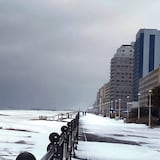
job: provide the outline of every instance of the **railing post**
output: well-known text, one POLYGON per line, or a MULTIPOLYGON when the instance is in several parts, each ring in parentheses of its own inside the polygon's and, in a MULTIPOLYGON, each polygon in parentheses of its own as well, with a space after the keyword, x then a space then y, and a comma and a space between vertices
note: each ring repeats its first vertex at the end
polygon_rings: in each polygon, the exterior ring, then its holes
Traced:
POLYGON ((78 112, 75 119, 75 149, 77 150, 78 139, 79 135, 79 112, 78 112))
POLYGON ((74 152, 75 147, 74 142, 75 144, 75 137, 74 133, 75 127, 75 120, 74 118, 71 122, 71 125, 72 129, 71 134, 72 138, 71 138, 72 152, 72 157, 75 157, 75 150, 74 152))
POLYGON ((63 160, 68 160, 68 153, 67 155, 68 149, 68 145, 67 140, 68 142, 67 132, 68 128, 66 126, 62 126, 61 129, 64 140, 63 141, 63 160))
POLYGON ((55 150, 55 151, 53 155, 53 160, 61 160, 62 158, 62 149, 60 145, 59 147, 58 141, 59 143, 59 139, 60 137, 58 133, 51 133, 49 137, 49 139, 51 142, 52 145, 53 143, 55 150))
POLYGON ((16 160, 36 160, 35 156, 32 154, 28 152, 23 152, 19 154, 16 158, 16 160))
POLYGON ((70 117, 68 112, 67 115, 68 120, 70 117))
POLYGON ((68 129, 68 159, 71 160, 72 152, 72 133, 71 122, 69 122, 67 123, 68 129))

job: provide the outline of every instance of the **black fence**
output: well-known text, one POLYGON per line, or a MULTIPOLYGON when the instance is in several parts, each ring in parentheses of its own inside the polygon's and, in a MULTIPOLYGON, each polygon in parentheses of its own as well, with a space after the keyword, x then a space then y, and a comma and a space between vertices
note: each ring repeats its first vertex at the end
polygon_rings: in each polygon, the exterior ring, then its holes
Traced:
MULTIPOLYGON (((40 159, 43 160, 71 160, 72 157, 75 157, 75 149, 77 149, 78 140, 79 124, 79 113, 77 113, 76 117, 70 122, 67 123, 67 126, 62 126, 61 129, 61 134, 59 135, 58 133, 54 132, 49 135, 50 144, 47 147, 47 153, 40 159)), ((28 152, 22 152, 24 153, 20 153, 17 157, 16 160, 36 160, 35 156, 32 154, 28 152)))

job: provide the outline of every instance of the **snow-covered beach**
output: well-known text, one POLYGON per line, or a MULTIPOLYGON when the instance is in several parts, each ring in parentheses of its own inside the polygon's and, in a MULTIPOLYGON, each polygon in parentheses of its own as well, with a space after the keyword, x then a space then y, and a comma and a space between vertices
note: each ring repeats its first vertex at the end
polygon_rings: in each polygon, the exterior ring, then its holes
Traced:
POLYGON ((32 110, 1 110, 0 113, 0 158, 11 159, 15 159, 17 155, 21 152, 26 151, 33 153, 36 157, 38 159, 42 158, 43 156, 46 152, 47 145, 49 144, 49 140, 48 138, 50 133, 55 132, 59 133, 62 131, 60 130, 63 125, 67 125, 67 122, 71 120, 72 119, 67 119, 64 121, 43 120, 39 120, 39 116, 49 116, 49 117, 58 115, 60 113, 69 113, 69 111, 44 111, 38 110, 40 111, 32 110))

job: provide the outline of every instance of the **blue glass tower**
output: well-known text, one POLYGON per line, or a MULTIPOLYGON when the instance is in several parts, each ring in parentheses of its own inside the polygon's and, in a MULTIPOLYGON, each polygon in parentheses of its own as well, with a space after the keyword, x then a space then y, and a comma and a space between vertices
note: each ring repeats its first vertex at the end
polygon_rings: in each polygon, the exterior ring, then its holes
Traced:
POLYGON ((144 33, 139 33, 141 34, 137 36, 136 41, 134 47, 135 54, 134 55, 134 67, 133 76, 134 74, 133 79, 134 79, 133 82, 133 100, 136 101, 138 97, 137 98, 138 90, 138 86, 139 80, 142 76, 143 72, 143 54, 144 38, 144 33))
POLYGON ((133 92, 133 100, 137 101, 138 97, 137 94, 138 96, 139 79, 146 76, 148 73, 154 70, 159 67, 160 63, 160 31, 155 29, 140 29, 137 34, 136 36, 136 40, 134 48, 135 52, 134 57, 134 73, 133 92))

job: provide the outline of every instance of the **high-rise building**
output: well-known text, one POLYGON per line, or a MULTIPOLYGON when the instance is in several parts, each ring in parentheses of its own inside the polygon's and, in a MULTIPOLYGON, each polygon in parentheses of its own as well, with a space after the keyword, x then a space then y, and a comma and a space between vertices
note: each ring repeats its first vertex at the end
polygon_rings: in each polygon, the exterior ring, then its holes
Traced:
POLYGON ((139 79, 146 76, 148 73, 158 68, 160 64, 160 31, 156 29, 140 29, 137 34, 136 36, 136 40, 134 48, 135 49, 134 60, 134 75, 133 94, 133 100, 137 100, 138 98, 137 94, 138 96, 139 79))
POLYGON ((132 95, 133 87, 133 60, 134 52, 133 43, 130 45, 123 45, 119 48, 114 56, 111 60, 111 64, 110 85, 110 99, 113 103, 113 108, 115 109, 119 102, 120 100, 121 104, 121 108, 122 106, 124 111, 125 110, 127 106, 127 101, 132 101, 132 99, 133 93, 132 95))

